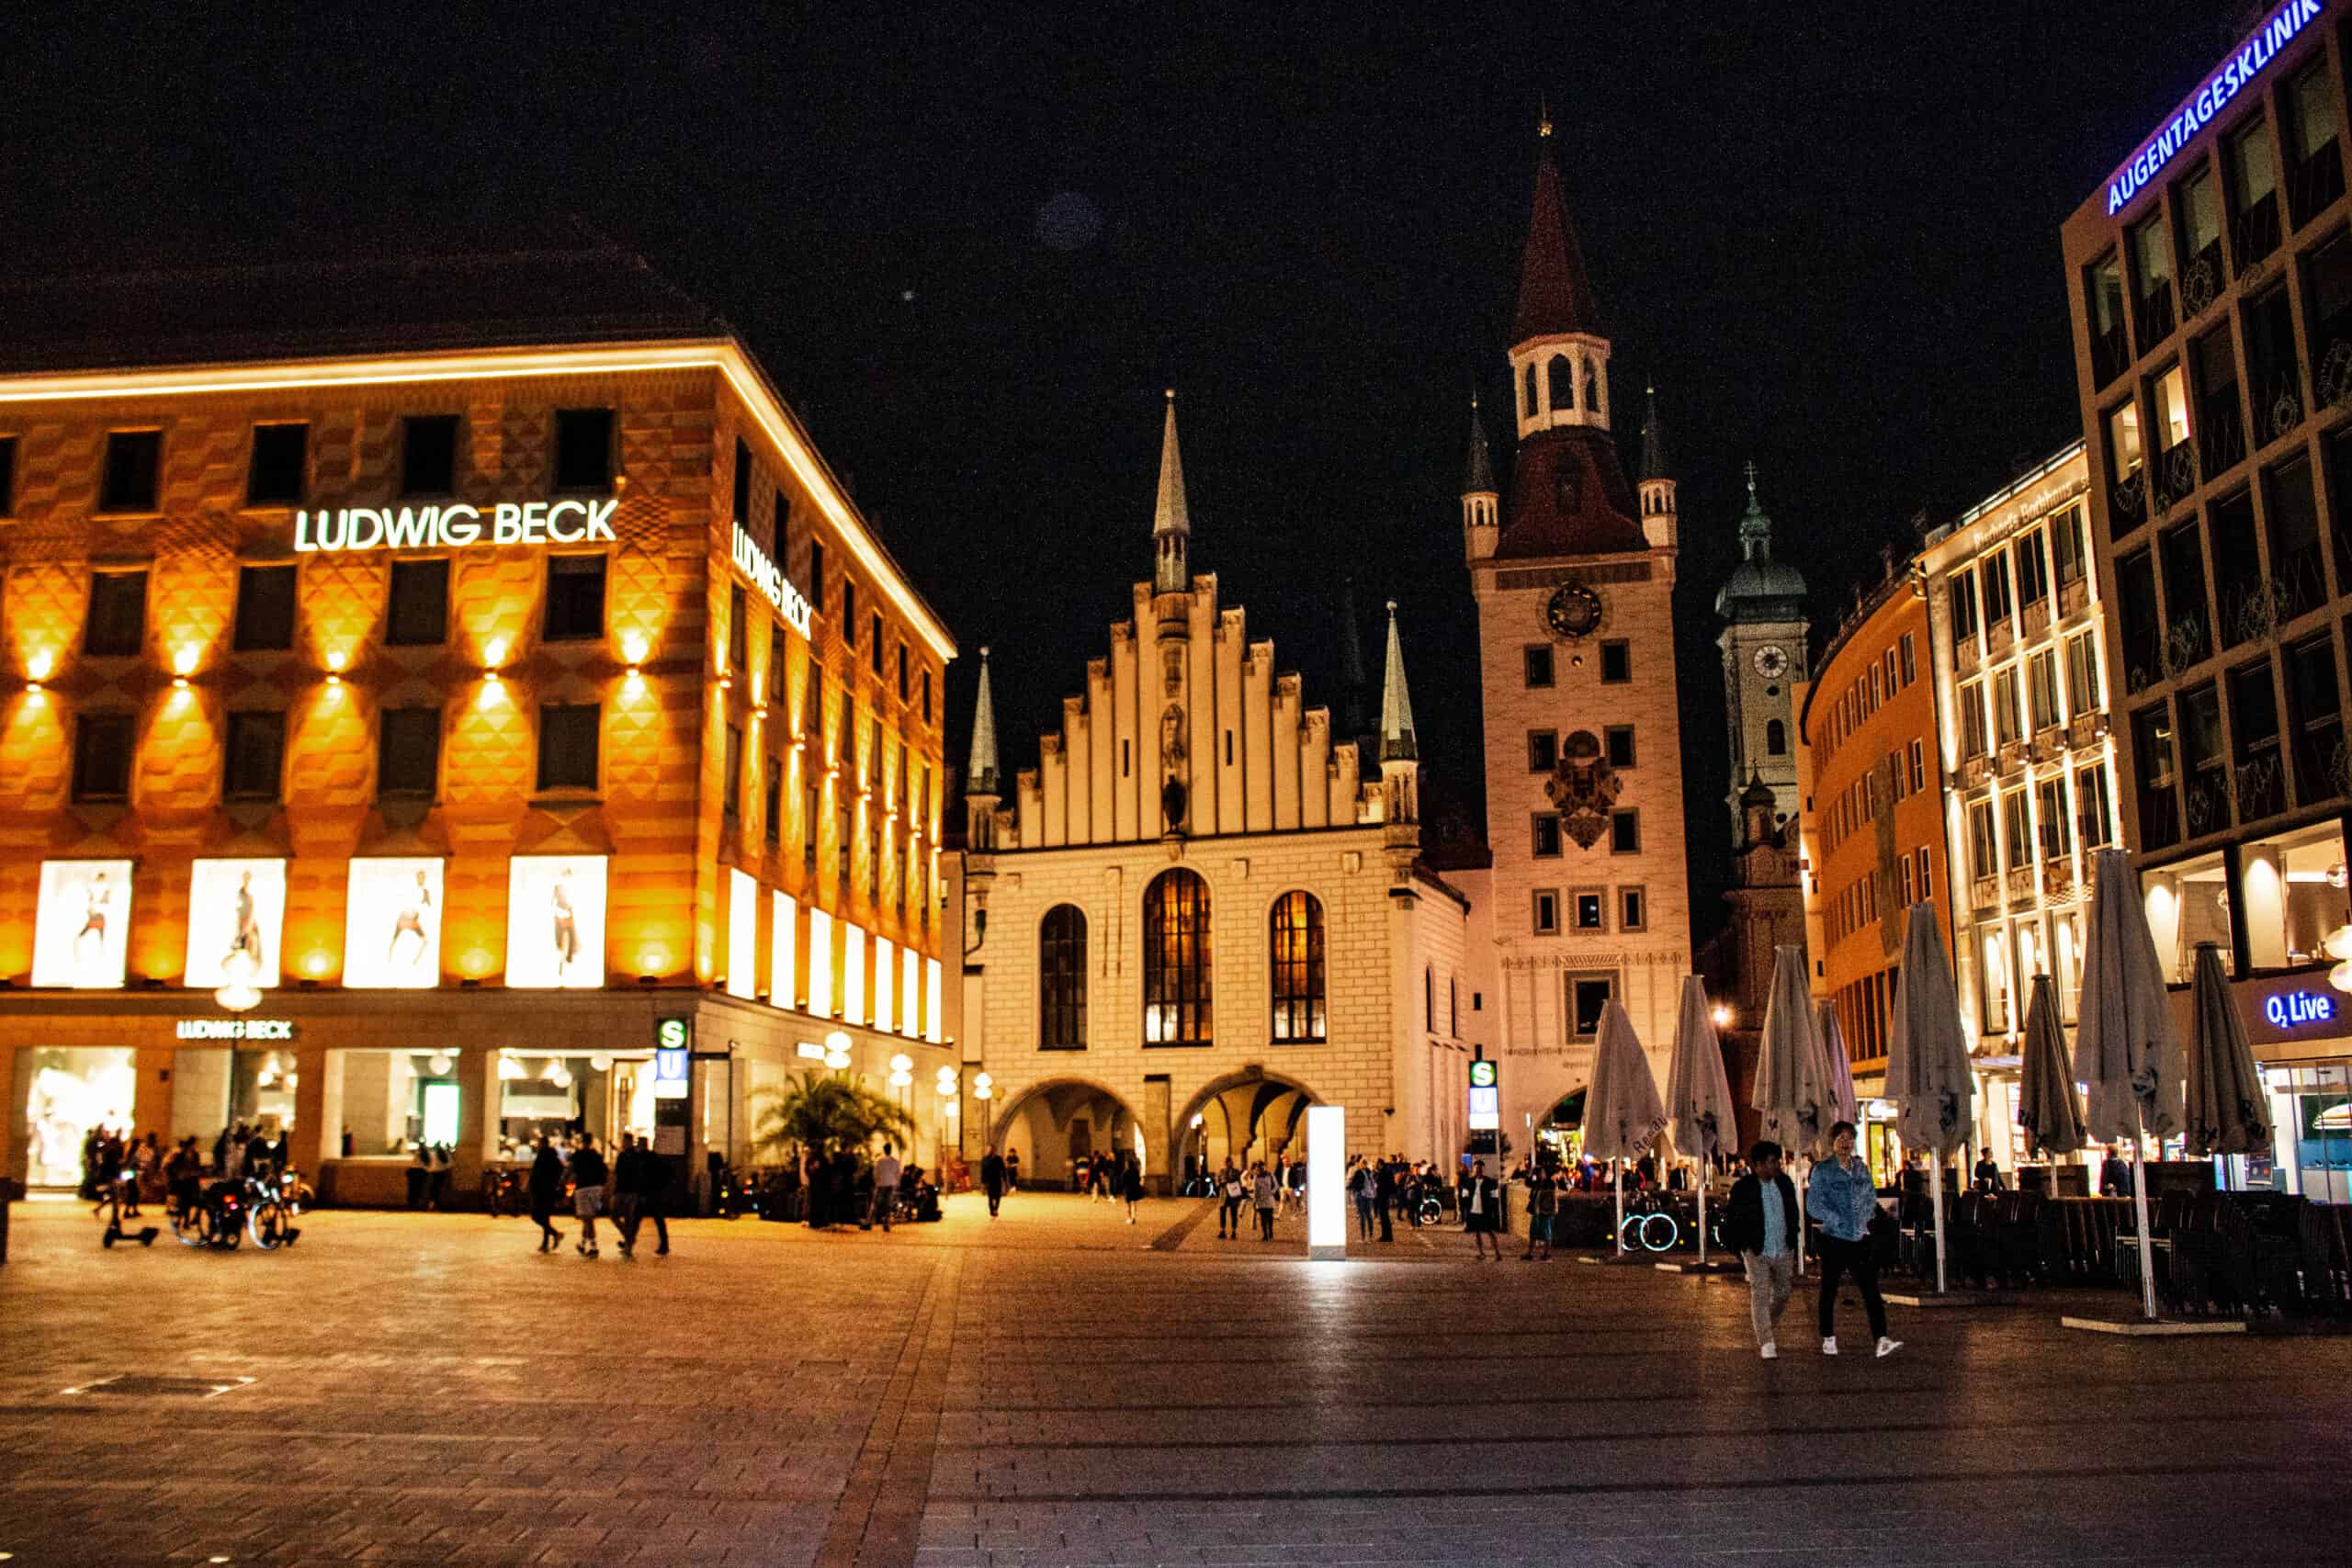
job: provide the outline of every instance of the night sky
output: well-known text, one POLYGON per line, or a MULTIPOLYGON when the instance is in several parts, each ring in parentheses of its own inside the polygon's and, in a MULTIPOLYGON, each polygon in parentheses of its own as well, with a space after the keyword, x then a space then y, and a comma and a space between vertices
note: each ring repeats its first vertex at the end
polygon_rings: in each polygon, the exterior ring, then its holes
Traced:
POLYGON ((459 244, 528 249, 576 223, 644 254, 743 332, 966 651, 951 674, 951 747, 961 764, 978 645, 991 643, 1007 770, 1027 765, 1148 566, 1162 388, 1177 388, 1198 570, 1212 570, 1316 702, 1337 705, 1338 582, 1355 574, 1374 679, 1378 604, 1397 597, 1431 795, 1481 816, 1473 616, 1456 505, 1471 388, 1504 408, 1506 333, 1528 209, 1538 101, 1549 100, 1567 197, 1613 343, 1613 403, 1631 468, 1643 382, 1656 378, 1682 499, 1682 662, 1698 935, 1711 931, 1728 861, 1713 593, 1735 558, 1741 464, 1754 458, 1784 550, 1814 584, 1818 648, 1885 545, 1905 549, 1915 513, 1943 519, 2078 434, 2057 226, 2238 35, 2240 6, 2170 0, 1970 6, 1422 6, 1401 26, 1340 6, 918 6, 306 8, 276 27, 226 7, 47 9, 0 50, 9 271, 24 276, 459 244))

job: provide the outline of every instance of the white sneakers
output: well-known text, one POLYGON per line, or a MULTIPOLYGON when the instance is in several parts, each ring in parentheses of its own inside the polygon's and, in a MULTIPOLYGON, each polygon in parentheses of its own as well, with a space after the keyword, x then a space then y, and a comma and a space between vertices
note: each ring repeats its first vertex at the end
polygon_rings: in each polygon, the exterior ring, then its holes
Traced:
POLYGON ((1826 1356, 1834 1356, 1838 1354, 1838 1347, 1836 1338, 1832 1337, 1824 1338, 1822 1342, 1822 1353, 1826 1356))
POLYGON ((1901 1348, 1903 1342, 1887 1337, 1881 1337, 1877 1342, 1876 1348, 1877 1357, 1883 1359, 1901 1348))
MULTIPOLYGON (((1891 1355, 1901 1348, 1904 1342, 1883 1335, 1876 1342, 1875 1352, 1876 1357, 1882 1359, 1891 1355)), ((1822 1342, 1822 1353, 1826 1356, 1835 1356, 1838 1354, 1838 1341, 1833 1337, 1825 1337, 1822 1342)), ((1762 1352, 1769 1359, 1777 1354, 1773 1347, 1767 1345, 1762 1352)))
POLYGON ((1760 1348, 1759 1354, 1762 1359, 1778 1359, 1779 1354, 1776 1342, 1767 1340, 1760 1348))

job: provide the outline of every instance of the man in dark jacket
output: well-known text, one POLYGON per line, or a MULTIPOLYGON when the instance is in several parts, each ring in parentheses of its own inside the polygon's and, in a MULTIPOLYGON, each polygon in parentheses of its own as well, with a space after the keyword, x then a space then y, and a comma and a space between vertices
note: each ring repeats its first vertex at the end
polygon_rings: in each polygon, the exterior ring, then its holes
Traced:
POLYGON ((991 1218, 998 1216, 1005 1184, 1005 1163, 992 1145, 983 1158, 980 1168, 981 1183, 988 1201, 989 1212, 991 1218))
POLYGON ((1796 1240, 1801 1224, 1793 1182, 1781 1169, 1781 1150, 1776 1143, 1764 1139, 1754 1145, 1749 1154, 1750 1170, 1732 1188, 1723 1225, 1725 1243, 1743 1257, 1751 1294, 1751 1318, 1762 1359, 1777 1359, 1776 1325, 1792 1292, 1796 1240))

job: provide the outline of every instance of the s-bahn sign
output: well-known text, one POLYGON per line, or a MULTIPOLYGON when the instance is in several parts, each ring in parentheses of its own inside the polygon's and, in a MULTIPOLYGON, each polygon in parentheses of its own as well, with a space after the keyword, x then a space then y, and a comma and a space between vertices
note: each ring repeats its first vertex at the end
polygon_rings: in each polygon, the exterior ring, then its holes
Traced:
POLYGON ((615 541, 611 521, 618 501, 562 500, 551 502, 495 503, 487 510, 465 503, 375 508, 360 507, 297 512, 292 547, 298 552, 465 547, 481 545, 571 545, 615 541))

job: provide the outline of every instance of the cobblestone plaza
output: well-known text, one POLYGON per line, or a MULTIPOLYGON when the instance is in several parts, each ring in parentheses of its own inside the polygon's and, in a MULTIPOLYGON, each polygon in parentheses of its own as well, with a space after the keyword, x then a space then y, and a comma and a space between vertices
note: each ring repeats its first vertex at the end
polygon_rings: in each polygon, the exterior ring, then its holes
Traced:
POLYGON ((1307 1264, 1295 1221, 1272 1243, 1219 1241, 1208 1204, 1148 1200, 1131 1228, 1114 1206, 1024 1191, 991 1224, 978 1197, 951 1199, 943 1224, 839 1235, 750 1221, 682 1223, 669 1258, 535 1255, 526 1221, 350 1212, 315 1213, 300 1246, 273 1255, 98 1249, 96 1224, 75 1204, 20 1203, 0 1293, 0 1552, 20 1562, 859 1563, 975 1568, 1088 1563, 2066 1564, 2341 1563, 2352 1340, 2253 1336, 2145 1343, 2061 1333, 2055 1294, 2011 1306, 1896 1314, 1899 1356, 1756 1359, 1739 1286, 1574 1262, 1475 1264, 1455 1231, 1408 1231, 1340 1264, 1307 1264))

